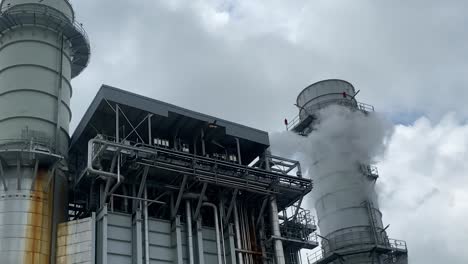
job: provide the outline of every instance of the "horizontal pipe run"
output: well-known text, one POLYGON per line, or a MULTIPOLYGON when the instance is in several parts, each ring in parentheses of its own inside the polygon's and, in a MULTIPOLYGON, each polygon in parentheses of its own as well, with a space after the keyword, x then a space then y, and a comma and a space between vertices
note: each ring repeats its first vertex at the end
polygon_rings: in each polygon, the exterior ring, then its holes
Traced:
POLYGON ((147 202, 160 204, 164 205, 167 203, 161 201, 148 199, 135 197, 126 195, 115 194, 111 194, 111 196, 113 196, 118 197, 131 199, 141 201, 147 202))
POLYGON ((104 140, 100 139, 92 139, 88 142, 92 145, 92 144, 97 143, 103 145, 118 147, 122 147, 122 149, 131 150, 144 153, 153 154, 164 153, 174 155, 182 158, 186 158, 191 160, 203 162, 213 163, 236 169, 243 169, 247 173, 249 172, 261 174, 267 176, 279 177, 293 181, 308 183, 311 181, 290 175, 285 175, 277 173, 267 172, 261 169, 255 168, 250 167, 233 163, 207 158, 205 157, 192 155, 169 150, 164 148, 160 148, 156 146, 153 146, 140 144, 141 147, 136 147, 104 140))
POLYGON ((262 252, 248 250, 236 248, 235 251, 237 252, 249 254, 256 255, 262 255, 262 252))

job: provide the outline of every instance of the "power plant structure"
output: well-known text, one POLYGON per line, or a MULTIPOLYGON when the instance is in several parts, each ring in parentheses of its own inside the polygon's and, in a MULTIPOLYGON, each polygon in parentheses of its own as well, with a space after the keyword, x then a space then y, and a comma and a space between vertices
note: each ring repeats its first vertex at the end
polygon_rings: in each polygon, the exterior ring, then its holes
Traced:
MULTIPOLYGON (((72 94, 71 80, 85 70, 90 58, 90 42, 80 23, 76 22, 73 8, 68 0, 3 0, 0 4, 0 263, 52 264, 154 264, 158 263, 197 264, 302 264, 301 249, 318 249, 315 220, 303 206, 304 197, 313 190, 313 181, 303 176, 300 162, 271 154, 268 133, 249 127, 104 85, 100 89, 71 137, 68 130, 71 118, 70 101, 72 94)), ((316 206, 322 237, 321 258, 315 263, 404 263, 407 251, 405 242, 388 239, 374 195, 363 197, 358 186, 343 178, 346 172, 339 171, 317 176, 317 191, 321 197, 316 206), (332 184, 339 178, 341 184, 332 184), (337 206, 331 209, 329 202, 337 206)), ((307 87, 297 100, 302 112, 290 128, 305 136, 314 129, 316 111, 330 104, 340 104, 359 111, 370 111, 354 99, 356 93, 349 82, 330 80, 307 87)), ((378 176, 369 165, 363 164, 363 185, 373 182, 378 176)))
MULTIPOLYGON (((384 227, 382 220, 382 214, 379 209, 376 192, 374 186, 379 175, 376 167, 370 164, 355 164, 351 157, 357 153, 338 145, 334 151, 338 157, 330 158, 326 153, 322 153, 312 161, 318 173, 313 176, 315 186, 314 193, 314 199, 321 239, 321 250, 308 257, 309 264, 322 264, 337 263, 358 264, 407 263, 407 251, 406 242, 388 238, 386 230, 388 226, 384 227)), ((303 136, 308 136, 326 116, 320 116, 319 112, 329 106, 337 105, 345 107, 353 111, 359 111, 367 115, 374 111, 374 106, 357 102, 355 98, 357 93, 350 83, 342 80, 332 79, 318 82, 307 87, 299 94, 296 105, 300 110, 298 117, 288 126, 291 130, 303 136)), ((343 137, 345 137, 348 131, 343 131, 343 137)))
POLYGON ((71 117, 70 102, 72 91, 70 80, 78 75, 88 64, 90 53, 90 46, 85 32, 75 20, 73 8, 67 0, 2 0, 0 6, 0 184, 0 263, 52 263, 56 252, 57 225, 68 220, 67 200, 68 188, 68 169, 69 125, 71 117))
POLYGON ((246 264, 263 263, 292 264, 301 262, 300 249, 313 249, 319 245, 313 234, 316 227, 309 211, 301 208, 303 197, 312 190, 312 181, 302 176, 299 162, 272 155, 269 150, 269 138, 266 132, 189 110, 107 86, 101 88, 72 136, 69 136, 71 85, 70 80, 78 75, 87 66, 90 55, 90 45, 85 32, 75 20, 73 8, 67 0, 3 0, 0 7, 0 263, 46 264, 93 263, 101 264, 148 263, 232 263, 246 264))

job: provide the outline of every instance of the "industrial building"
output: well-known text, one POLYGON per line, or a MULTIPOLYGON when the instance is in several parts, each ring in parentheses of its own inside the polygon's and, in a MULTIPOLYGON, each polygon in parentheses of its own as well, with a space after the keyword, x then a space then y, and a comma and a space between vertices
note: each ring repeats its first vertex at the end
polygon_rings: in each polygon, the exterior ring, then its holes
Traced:
MULTIPOLYGON (((90 59, 90 44, 81 24, 76 22, 73 8, 68 0, 2 0, 0 7, 0 263, 58 263, 122 264, 126 263, 253 264, 257 263, 294 264, 305 263, 299 251, 318 247, 315 222, 309 211, 302 208, 304 197, 313 189, 312 180, 302 175, 300 162, 270 154, 269 133, 104 85, 102 86, 72 135, 68 132, 71 118, 70 102, 72 94, 71 80, 85 69, 90 59)), ((370 200, 347 215, 338 212, 333 216, 324 208, 317 208, 322 234, 322 256, 317 263, 340 263, 343 259, 355 261, 345 263, 369 263, 366 256, 383 255, 395 262, 402 260, 406 251, 387 238, 379 210, 374 201, 370 200), (355 221, 346 226, 333 226, 333 217, 349 217, 356 213, 355 221)), ((313 128, 314 120, 313 112, 325 104, 338 103, 362 110, 355 100, 353 87, 340 81, 306 89, 299 97, 298 103, 303 110, 291 129, 306 136, 313 128), (336 96, 344 90, 353 97, 338 100, 336 96)), ((354 191, 350 190, 346 197, 355 202, 354 191)), ((369 181, 376 177, 370 169, 369 181)))
POLYGON ((70 80, 78 75, 87 66, 90 55, 90 45, 85 32, 75 20, 73 8, 67 0, 5 0, 1 2, 0 27, 0 259, 2 263, 226 263, 300 263, 300 249, 319 246, 313 235, 315 226, 309 211, 300 208, 303 197, 312 190, 312 181, 302 177, 299 162, 275 156, 269 152, 269 138, 266 132, 251 128, 106 86, 102 87, 72 136, 69 135, 71 86, 70 80))

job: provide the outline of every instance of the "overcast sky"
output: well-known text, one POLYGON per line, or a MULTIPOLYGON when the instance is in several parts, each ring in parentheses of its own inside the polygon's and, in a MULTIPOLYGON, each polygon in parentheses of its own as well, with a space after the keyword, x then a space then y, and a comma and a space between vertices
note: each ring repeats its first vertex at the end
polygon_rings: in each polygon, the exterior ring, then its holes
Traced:
POLYGON ((92 55, 90 66, 73 81, 74 89, 72 104, 74 128, 99 88, 103 83, 195 110, 272 132, 283 130, 283 118, 293 118, 297 110, 293 105, 297 95, 306 85, 327 78, 340 78, 352 82, 359 91, 359 100, 373 105, 396 125, 385 156, 381 158, 379 187, 385 222, 391 224, 389 231, 392 237, 408 240, 411 264, 436 263, 468 264, 468 252, 464 249, 468 243, 468 164, 468 106, 468 50, 468 5, 467 1, 405 0, 386 1, 270 0, 75 0, 74 4, 78 18, 90 35, 92 55))

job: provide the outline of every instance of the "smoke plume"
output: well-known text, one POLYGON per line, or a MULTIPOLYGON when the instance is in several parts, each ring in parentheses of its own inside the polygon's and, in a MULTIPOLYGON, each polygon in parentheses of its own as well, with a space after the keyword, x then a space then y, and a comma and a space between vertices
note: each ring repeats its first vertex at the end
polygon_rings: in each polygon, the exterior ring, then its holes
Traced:
POLYGON ((287 157, 299 160, 304 170, 304 175, 313 179, 317 175, 339 170, 359 170, 358 164, 366 164, 368 165, 376 163, 384 154, 389 140, 393 132, 393 126, 383 117, 375 113, 364 113, 360 111, 354 111, 346 107, 336 106, 330 106, 319 111, 317 117, 313 131, 306 137, 300 136, 292 132, 287 132, 274 133, 270 136, 272 143, 272 152, 287 157))
MULTIPOLYGON (((303 175, 314 180, 314 188, 311 195, 307 197, 306 202, 301 206, 311 209, 320 210, 322 215, 326 215, 336 210, 333 197, 329 202, 319 198, 342 189, 355 188, 352 192, 347 193, 351 196, 349 202, 358 206, 367 201, 372 202, 373 206, 378 206, 378 199, 375 190, 375 185, 373 181, 363 181, 362 167, 376 163, 379 158, 383 156, 389 139, 393 130, 393 126, 383 118, 375 113, 367 113, 340 106, 330 106, 319 111, 314 126, 314 130, 306 137, 299 136, 291 132, 276 133, 272 135, 272 152, 300 161, 303 169, 303 175)), ((326 235, 335 230, 354 225, 359 225, 361 217, 356 217, 354 222, 347 219, 328 218, 324 221, 320 222, 321 234, 326 235)))

